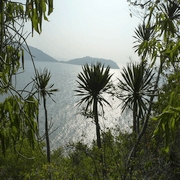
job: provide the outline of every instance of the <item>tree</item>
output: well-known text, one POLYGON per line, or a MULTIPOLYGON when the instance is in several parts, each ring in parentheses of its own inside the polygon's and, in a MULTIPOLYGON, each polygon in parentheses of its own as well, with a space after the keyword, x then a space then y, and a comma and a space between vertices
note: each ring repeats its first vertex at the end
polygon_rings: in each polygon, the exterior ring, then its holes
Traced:
POLYGON ((54 94, 53 93, 57 91, 57 89, 52 89, 54 85, 54 84, 48 86, 51 76, 50 70, 49 72, 46 68, 41 72, 36 71, 36 75, 34 80, 36 85, 37 92, 43 100, 43 104, 45 115, 45 136, 46 140, 47 154, 47 159, 49 163, 51 162, 50 157, 51 152, 50 150, 49 133, 48 118, 46 102, 46 98, 47 96, 52 97, 50 96, 54 94))
POLYGON ((145 62, 142 62, 138 64, 134 63, 128 63, 127 68, 123 68, 121 73, 122 77, 121 79, 117 79, 119 80, 118 87, 121 91, 121 94, 117 96, 122 100, 123 107, 122 105, 122 112, 126 109, 131 109, 133 113, 133 132, 137 134, 139 134, 140 128, 139 121, 143 119, 146 113, 147 109, 147 103, 148 105, 150 98, 148 97, 152 96, 152 82, 154 74, 152 73, 153 69, 147 66, 145 62))
POLYGON ((77 77, 78 77, 78 90, 74 90, 78 93, 75 95, 83 97, 82 98, 77 105, 80 105, 86 103, 85 113, 86 112, 88 112, 89 108, 93 113, 93 117, 96 127, 97 144, 98 148, 101 148, 101 143, 100 128, 98 114, 98 105, 103 109, 104 104, 106 104, 110 106, 109 102, 102 96, 102 94, 108 91, 110 87, 110 80, 112 76, 112 75, 109 74, 110 69, 109 65, 105 70, 104 65, 102 65, 99 62, 95 65, 91 65, 91 67, 87 64, 82 67, 83 71, 84 72, 79 73, 77 77))
MULTIPOLYGON (((139 5, 145 9, 143 20, 143 24, 144 28, 141 29, 148 31, 152 33, 153 31, 153 38, 149 39, 144 39, 141 41, 136 41, 137 45, 136 46, 136 50, 143 61, 145 60, 150 62, 152 67, 155 65, 159 65, 158 70, 156 81, 154 87, 154 92, 158 90, 159 80, 162 75, 166 80, 166 74, 171 70, 177 71, 177 68, 179 64, 180 42, 179 25, 180 15, 180 11, 179 0, 173 1, 171 0, 149 1, 143 0, 145 1, 134 1, 133 5, 139 7, 139 5)), ((130 153, 129 158, 130 160, 135 151, 138 144, 139 144, 144 134, 145 134, 150 116, 152 112, 152 103, 155 97, 151 96, 150 101, 146 117, 145 118, 145 122, 143 126, 141 131, 137 137, 137 140, 130 153)), ((171 126, 166 125, 167 129, 170 128, 164 132, 165 136, 169 136, 169 131, 170 133, 171 126)), ((136 34, 137 37, 141 33, 136 34)), ((174 116, 173 113, 170 113, 171 115, 174 116)), ((159 120, 162 118, 156 118, 159 120)), ((175 95, 176 93, 171 92, 175 95)), ((173 101, 168 101, 171 102, 173 101)), ((159 116, 162 117, 164 116, 159 116)), ((160 121, 163 122, 165 121, 160 121)))
MULTIPOLYGON (((108 66, 105 70, 104 65, 102 65, 98 61, 96 65, 91 65, 91 67, 87 64, 82 67, 83 71, 83 72, 79 73, 77 77, 78 77, 78 82, 77 80, 78 86, 78 90, 74 90, 78 93, 76 95, 82 97, 78 104, 76 105, 81 105, 85 103, 86 105, 85 110, 85 114, 92 114, 92 117, 94 120, 96 127, 97 145, 100 151, 102 147, 101 138, 100 126, 99 121, 99 115, 98 117, 99 112, 98 107, 100 106, 101 108, 104 113, 103 106, 106 104, 110 106, 109 102, 103 97, 103 93, 107 92, 110 88, 111 87, 110 80, 112 76, 112 73, 110 76, 109 70, 110 72, 110 67, 108 66)), ((105 166, 105 164, 102 153, 100 152, 100 162, 102 165, 102 175, 103 179, 107 179, 107 174, 105 166)))
POLYGON ((133 42, 137 44, 132 48, 135 48, 135 52, 137 52, 140 57, 141 55, 141 57, 143 61, 148 58, 147 57, 147 56, 153 54, 155 50, 156 49, 151 48, 151 46, 152 42, 156 43, 155 34, 155 32, 153 28, 149 27, 146 26, 144 21, 143 24, 139 24, 137 29, 136 27, 135 30, 135 36, 133 36, 136 40, 137 41, 133 42), (149 47, 150 48, 144 49, 142 48, 145 46, 149 47))
MULTIPOLYGON (((149 40, 147 45, 147 43, 143 45, 144 41, 142 42, 138 45, 138 49, 139 55, 141 55, 150 50, 152 50, 150 54, 143 57, 145 58, 149 58, 151 61, 153 66, 159 59, 159 70, 155 87, 156 89, 159 81, 160 74, 162 76, 167 74, 171 70, 175 72, 178 71, 179 61, 180 45, 180 41, 179 37, 180 37, 179 31, 180 11, 179 0, 173 1, 169 0, 167 1, 161 0, 163 1, 158 1, 154 2, 152 6, 150 7, 149 1, 146 5, 146 7, 147 11, 144 19, 145 27, 145 29, 152 29, 154 34, 152 39, 149 40)), ((149 107, 149 112, 148 114, 152 113, 151 112, 152 106, 149 107)), ((149 115, 146 118, 147 123, 149 119, 149 115)), ((148 125, 146 125, 143 131, 144 132, 147 126, 148 125)), ((167 75, 163 77, 166 79, 167 75)), ((139 139, 141 139, 141 136, 139 136, 139 139)), ((141 135, 143 134, 142 132, 141 135)))
POLYGON ((42 23, 43 19, 47 20, 47 16, 46 14, 50 15, 53 10, 53 0, 44 0, 40 1, 28 0, 24 3, 9 1, 5 0, 1 0, 0 3, 0 94, 2 95, 9 96, 4 101, 0 103, 0 115, 1 119, 0 126, 0 140, 2 149, 5 154, 6 149, 11 145, 15 148, 16 143, 19 139, 27 137, 31 145, 33 146, 36 139, 37 129, 37 125, 36 121, 38 113, 38 106, 36 98, 33 92, 29 91, 26 96, 23 96, 23 92, 26 91, 25 89, 17 91, 16 87, 13 83, 12 78, 21 70, 20 67, 24 68, 24 59, 23 55, 24 43, 26 46, 26 50, 31 54, 28 48, 26 41, 28 35, 23 32, 24 25, 27 20, 30 20, 32 24, 32 34, 34 30, 40 34, 42 30, 42 23))

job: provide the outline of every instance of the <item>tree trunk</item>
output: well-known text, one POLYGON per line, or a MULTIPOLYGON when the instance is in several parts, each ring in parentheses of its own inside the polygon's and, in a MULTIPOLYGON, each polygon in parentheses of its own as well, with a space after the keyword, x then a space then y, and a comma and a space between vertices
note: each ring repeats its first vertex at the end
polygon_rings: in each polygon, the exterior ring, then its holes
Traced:
MULTIPOLYGON (((45 115, 45 133, 46 141, 47 155, 47 160, 50 165, 51 160, 50 157, 50 146, 49 137, 48 122, 47 112, 46 103, 46 98, 47 97, 43 96, 43 100, 45 115)), ((48 175, 50 180, 52 179, 52 176, 50 171, 48 168, 48 175)))
MULTIPOLYGON (((93 110, 95 123, 96 127, 97 144, 97 145, 100 150, 102 148, 101 137, 100 128, 98 116, 98 113, 97 100, 98 99, 94 98, 93 110)), ((102 176, 103 180, 108 179, 106 170, 105 166, 104 157, 103 159, 103 154, 104 153, 100 152, 100 162, 102 165, 102 176)))
POLYGON ((93 110, 95 123, 96 127, 96 131, 97 143, 98 148, 101 148, 102 147, 101 142, 100 128, 98 116, 98 110, 97 103, 97 99, 96 98, 94 99, 93 110))
POLYGON ((141 133, 140 132, 140 111, 138 107, 137 114, 137 120, 136 118, 137 124, 137 134, 141 133))
POLYGON ((45 117, 45 134, 46 140, 47 154, 47 159, 50 164, 50 144, 49 140, 48 125, 48 121, 47 112, 46 103, 46 99, 44 96, 43 101, 44 99, 44 103, 45 117))
POLYGON ((136 134, 137 132, 137 106, 136 101, 133 106, 133 133, 136 134))

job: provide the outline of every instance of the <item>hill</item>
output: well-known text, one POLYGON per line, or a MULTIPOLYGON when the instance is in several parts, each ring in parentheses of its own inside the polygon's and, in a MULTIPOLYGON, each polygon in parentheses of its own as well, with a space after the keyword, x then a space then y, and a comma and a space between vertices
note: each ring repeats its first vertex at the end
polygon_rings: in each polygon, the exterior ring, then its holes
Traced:
MULTIPOLYGON (((84 57, 82 58, 78 58, 67 61, 59 61, 52 57, 40 50, 34 47, 30 46, 29 47, 30 49, 35 61, 52 62, 58 62, 70 64, 77 65, 81 65, 81 66, 86 64, 86 63, 90 65, 93 64, 94 64, 98 62, 102 63, 106 68, 108 65, 113 69, 119 69, 118 65, 114 62, 114 61, 101 58, 93 58, 89 56, 84 57)), ((31 58, 29 54, 24 50, 24 59, 27 60, 31 60, 31 58)))
POLYGON ((102 63, 106 68, 108 65, 113 69, 119 69, 119 67, 114 61, 101 58, 93 58, 89 56, 85 56, 87 57, 73 59, 68 61, 61 61, 61 63, 64 63, 78 65, 85 65, 86 63, 90 65, 93 64, 97 63, 98 62, 102 63))
MULTIPOLYGON (((52 62, 60 62, 42 51, 38 49, 31 46, 29 46, 30 49, 33 56, 34 56, 34 60, 37 61, 52 62)), ((24 59, 27 60, 31 60, 31 58, 29 54, 24 50, 24 59)))

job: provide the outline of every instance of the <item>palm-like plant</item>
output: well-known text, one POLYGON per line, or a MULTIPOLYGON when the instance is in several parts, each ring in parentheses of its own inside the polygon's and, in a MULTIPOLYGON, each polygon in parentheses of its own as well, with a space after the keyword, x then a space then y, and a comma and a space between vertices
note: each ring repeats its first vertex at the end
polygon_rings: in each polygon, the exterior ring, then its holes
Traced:
POLYGON ((164 16, 163 17, 160 13, 161 29, 161 33, 165 32, 164 33, 165 38, 174 37, 175 33, 178 33, 179 35, 179 25, 177 25, 180 19, 180 9, 179 2, 175 1, 168 1, 170 2, 162 3, 160 7, 160 8, 164 16))
POLYGON ((118 87, 121 91, 121 93, 119 97, 122 101, 123 105, 122 106, 122 112, 126 109, 131 109, 133 112, 133 132, 139 133, 139 119, 142 118, 147 109, 147 104, 149 101, 149 97, 151 93, 152 84, 151 84, 153 77, 152 69, 149 67, 148 69, 145 62, 141 62, 140 64, 133 63, 127 64, 127 68, 123 68, 121 75, 122 75, 122 79, 117 79, 119 80, 118 87))
POLYGON ((100 127, 99 123, 98 114, 98 106, 99 104, 103 111, 103 106, 106 104, 110 106, 109 102, 102 96, 103 93, 108 91, 110 87, 110 80, 112 76, 109 72, 110 71, 110 67, 104 68, 104 65, 101 65, 101 63, 97 63, 96 65, 92 65, 90 66, 87 64, 82 67, 83 72, 79 73, 77 77, 78 77, 78 90, 74 90, 78 93, 75 95, 80 96, 82 96, 82 99, 78 102, 78 106, 85 103, 86 105, 85 112, 88 112, 89 108, 90 110, 92 109, 94 121, 96 126, 97 145, 100 149, 101 147, 100 127))
POLYGON ((47 159, 50 164, 50 150, 49 133, 48 122, 46 102, 46 98, 47 96, 52 97, 50 96, 54 94, 53 93, 57 91, 57 89, 53 89, 54 84, 50 85, 48 85, 51 77, 51 74, 49 70, 45 68, 44 70, 39 72, 37 71, 36 70, 36 75, 34 80, 36 85, 36 88, 41 98, 42 96, 43 101, 43 105, 45 113, 45 134, 47 150, 47 159))
POLYGON ((148 26, 143 23, 144 24, 140 24, 139 23, 138 28, 135 29, 135 36, 133 36, 136 40, 137 41, 133 42, 137 44, 132 48, 135 48, 135 52, 138 52, 138 55, 141 55, 143 60, 144 58, 145 60, 146 55, 153 53, 154 49, 153 50, 152 45, 156 45, 153 43, 157 42, 155 40, 155 31, 153 25, 152 28, 149 24, 148 26))

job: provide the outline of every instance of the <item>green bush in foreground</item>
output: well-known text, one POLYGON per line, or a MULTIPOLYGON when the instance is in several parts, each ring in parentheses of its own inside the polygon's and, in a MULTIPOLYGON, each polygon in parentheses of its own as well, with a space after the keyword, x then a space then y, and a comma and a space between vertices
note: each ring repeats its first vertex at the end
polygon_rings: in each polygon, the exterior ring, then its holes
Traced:
POLYGON ((46 152, 42 149, 45 149, 44 144, 35 143, 35 149, 29 148, 28 141, 23 141, 23 144, 19 143, 15 151, 10 149, 9 148, 5 156, 1 154, 0 171, 0 179, 5 180, 5 179, 28 180, 34 179, 38 180, 47 179, 50 171, 52 175, 52 179, 59 180, 65 180, 69 179, 76 180, 83 180, 85 179, 90 180, 103 179, 102 170, 102 165, 99 160, 99 154, 103 154, 104 164, 105 170, 108 178, 114 180, 114 179, 118 180, 147 179, 171 179, 175 180, 179 178, 180 166, 179 168, 178 162, 180 158, 178 143, 179 143, 180 137, 177 132, 176 140, 171 146, 171 151, 167 154, 164 149, 164 142, 163 137, 159 136, 153 137, 153 130, 157 123, 151 120, 148 130, 141 143, 139 144, 136 156, 131 162, 133 169, 132 171, 128 171, 126 165, 129 154, 134 142, 134 136, 130 133, 123 133, 119 130, 115 131, 108 128, 106 132, 102 132, 102 149, 98 148, 95 141, 89 146, 81 141, 75 143, 71 143, 67 145, 66 149, 59 148, 51 152, 51 164, 48 164, 46 160, 46 152))

